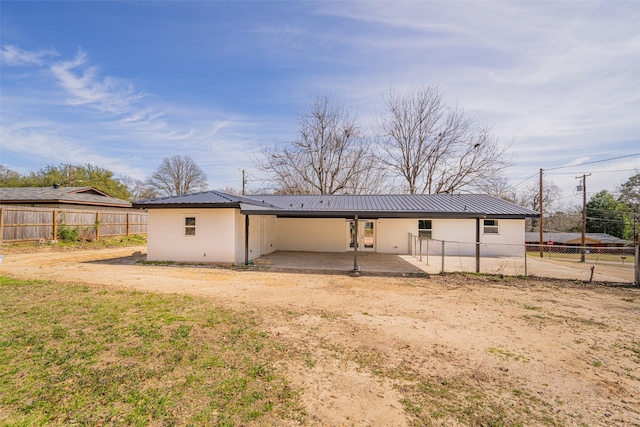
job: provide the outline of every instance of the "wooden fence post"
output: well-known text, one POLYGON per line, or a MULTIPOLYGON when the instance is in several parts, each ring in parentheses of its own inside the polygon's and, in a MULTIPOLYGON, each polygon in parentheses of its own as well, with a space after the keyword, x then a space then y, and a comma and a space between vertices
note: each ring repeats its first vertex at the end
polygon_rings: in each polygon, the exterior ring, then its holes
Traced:
POLYGON ((53 227, 53 233, 52 240, 57 240, 57 213, 56 209, 53 209, 52 214, 53 224, 52 229, 53 227))
POLYGON ((95 231, 96 237, 96 241, 99 241, 100 239, 100 215, 99 211, 96 212, 95 231))
POLYGON ((129 237, 130 233, 130 213, 127 212, 126 217, 126 236, 129 237))
POLYGON ((2 208, 0 208, 0 243, 4 242, 3 241, 4 225, 4 209, 2 208))

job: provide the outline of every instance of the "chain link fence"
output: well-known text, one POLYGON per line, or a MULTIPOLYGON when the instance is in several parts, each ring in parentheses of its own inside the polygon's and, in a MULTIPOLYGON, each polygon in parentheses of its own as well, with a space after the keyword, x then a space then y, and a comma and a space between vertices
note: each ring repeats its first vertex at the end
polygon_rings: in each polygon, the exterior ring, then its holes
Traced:
POLYGON ((447 241, 426 238, 410 234, 410 253, 422 266, 426 271, 433 274, 457 272, 466 272, 513 276, 532 276, 594 282, 628 283, 638 285, 638 248, 630 247, 598 247, 554 246, 527 244, 505 244, 447 241))

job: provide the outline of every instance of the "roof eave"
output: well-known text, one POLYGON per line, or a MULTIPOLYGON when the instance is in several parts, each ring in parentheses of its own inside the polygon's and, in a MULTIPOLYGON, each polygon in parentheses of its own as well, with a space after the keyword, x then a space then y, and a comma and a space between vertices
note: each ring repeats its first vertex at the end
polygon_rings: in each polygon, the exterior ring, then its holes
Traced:
POLYGON ((462 219, 485 218, 508 219, 524 219, 528 215, 495 215, 479 212, 443 212, 421 211, 378 211, 356 210, 347 210, 341 211, 337 210, 329 211, 325 210, 319 211, 286 210, 280 209, 256 209, 247 208, 241 209, 241 213, 247 215, 275 215, 279 217, 300 218, 353 218, 356 214, 360 218, 364 219, 387 218, 449 218, 462 219))
POLYGON ((134 208, 147 209, 182 209, 189 208, 193 209, 206 208, 240 208, 240 203, 147 203, 135 203, 134 201, 133 206, 134 208))
POLYGON ((2 199, 1 202, 5 204, 10 203, 33 204, 65 204, 86 205, 97 206, 120 207, 132 207, 132 204, 128 203, 112 203, 84 201, 71 200, 59 199, 25 199, 21 200, 17 199, 2 199))

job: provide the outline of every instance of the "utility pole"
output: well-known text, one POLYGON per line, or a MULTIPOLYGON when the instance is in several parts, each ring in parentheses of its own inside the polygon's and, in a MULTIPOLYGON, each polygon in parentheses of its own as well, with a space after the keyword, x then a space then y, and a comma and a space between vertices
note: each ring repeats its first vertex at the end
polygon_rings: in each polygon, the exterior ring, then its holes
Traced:
POLYGON ((245 175, 245 169, 241 169, 242 177, 242 195, 245 195, 245 186, 246 182, 245 175))
POLYGON ((69 187, 73 186, 72 185, 72 174, 73 166, 71 165, 69 165, 69 187))
POLYGON ((544 220, 543 213, 543 170, 541 167, 540 171, 539 188, 539 209, 540 213, 539 222, 539 239, 540 257, 543 258, 543 246, 544 242, 543 227, 544 220))
POLYGON ((581 247, 582 245, 581 253, 581 257, 580 261, 585 263, 585 257, 586 249, 585 251, 586 239, 586 199, 587 195, 586 186, 586 177, 591 175, 590 173, 588 174, 584 174, 580 176, 575 177, 575 179, 582 179, 582 185, 577 188, 579 192, 582 186, 583 194, 583 199, 582 222, 582 226, 581 247))

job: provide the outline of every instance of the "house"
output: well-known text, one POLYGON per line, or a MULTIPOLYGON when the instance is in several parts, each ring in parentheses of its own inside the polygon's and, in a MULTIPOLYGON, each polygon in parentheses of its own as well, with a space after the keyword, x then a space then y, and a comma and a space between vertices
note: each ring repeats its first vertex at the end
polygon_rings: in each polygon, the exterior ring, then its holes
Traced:
POLYGON ((432 239, 466 242, 503 243, 523 246, 525 242, 525 218, 538 216, 536 212, 487 195, 456 194, 420 195, 298 195, 236 196, 217 191, 138 201, 132 206, 148 209, 148 260, 240 264, 277 250, 285 251, 336 252, 354 251, 354 258, 358 251, 364 251, 395 254, 409 253, 410 234, 432 239))
POLYGON ((5 205, 35 207, 43 207, 59 209, 76 209, 80 210, 87 209, 104 211, 130 209, 132 208, 132 204, 125 200, 114 198, 92 187, 64 187, 55 185, 51 187, 22 187, 0 188, 0 204, 5 205))
MULTIPOLYGON (((549 246, 559 247, 582 246, 582 234, 575 232, 543 232, 543 244, 549 246)), ((614 247, 623 247, 629 244, 626 240, 604 233, 585 233, 585 246, 597 248, 614 247)), ((537 245, 541 242, 539 232, 527 232, 525 235, 527 245, 537 245)))

